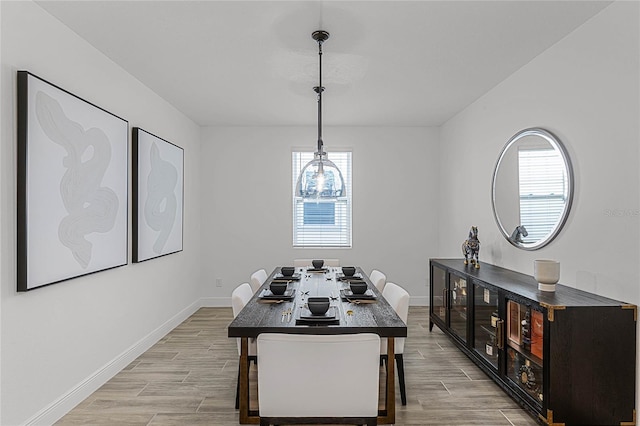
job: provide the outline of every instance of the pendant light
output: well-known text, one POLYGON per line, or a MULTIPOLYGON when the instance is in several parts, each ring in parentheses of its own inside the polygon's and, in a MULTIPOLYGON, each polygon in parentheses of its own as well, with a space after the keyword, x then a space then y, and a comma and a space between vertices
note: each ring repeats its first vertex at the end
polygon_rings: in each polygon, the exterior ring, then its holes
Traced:
POLYGON ((329 33, 325 31, 316 31, 312 33, 312 38, 318 43, 319 59, 319 85, 312 89, 317 93, 318 113, 318 129, 317 150, 314 154, 314 159, 304 166, 297 180, 295 196, 310 199, 335 199, 346 196, 344 180, 341 171, 333 162, 329 160, 323 148, 322 131, 322 95, 324 88, 322 85, 322 45, 329 37, 329 33))

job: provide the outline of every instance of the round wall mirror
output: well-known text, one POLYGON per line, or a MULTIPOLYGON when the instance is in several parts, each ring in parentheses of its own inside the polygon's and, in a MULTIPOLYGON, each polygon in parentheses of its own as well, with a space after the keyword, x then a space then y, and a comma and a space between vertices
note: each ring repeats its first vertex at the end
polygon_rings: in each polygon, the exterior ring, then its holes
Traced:
POLYGON ((492 179, 492 206, 495 219, 501 232, 512 245, 527 250, 539 249, 552 241, 559 232, 568 217, 573 195, 573 174, 570 160, 564 147, 554 135, 544 129, 531 128, 520 131, 509 140, 499 156, 492 179))

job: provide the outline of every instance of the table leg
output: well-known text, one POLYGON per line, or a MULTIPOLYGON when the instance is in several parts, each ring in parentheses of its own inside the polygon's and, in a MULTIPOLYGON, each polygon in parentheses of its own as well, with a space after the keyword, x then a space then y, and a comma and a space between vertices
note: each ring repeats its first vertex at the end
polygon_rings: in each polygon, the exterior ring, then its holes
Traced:
POLYGON ((249 399, 249 372, 248 349, 248 342, 249 338, 242 336, 241 341, 240 366, 239 367, 240 372, 239 395, 239 424, 259 424, 260 420, 259 416, 254 415, 250 412, 249 399))
POLYGON ((239 374, 240 381, 239 388, 239 422, 242 424, 247 424, 249 415, 249 375, 248 352, 248 337, 241 337, 241 350, 239 366, 240 371, 239 374))
POLYGON ((395 357, 394 338, 390 336, 387 340, 387 359, 386 364, 387 368, 385 404, 386 416, 378 416, 378 424, 395 424, 395 369, 395 357))

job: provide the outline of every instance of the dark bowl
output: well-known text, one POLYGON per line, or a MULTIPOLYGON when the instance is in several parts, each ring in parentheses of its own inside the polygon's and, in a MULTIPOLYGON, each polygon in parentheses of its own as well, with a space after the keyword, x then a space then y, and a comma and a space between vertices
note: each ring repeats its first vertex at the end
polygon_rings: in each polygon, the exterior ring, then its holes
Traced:
POLYGON ((287 266, 288 267, 281 267, 281 272, 283 276, 292 276, 294 273, 295 269, 296 268, 287 266))
POLYGON ((350 288, 353 294, 363 294, 366 292, 367 288, 367 284, 365 283, 360 283, 354 282, 356 283, 350 283, 350 288))
POLYGON ((324 260, 312 260, 312 264, 315 269, 320 269, 322 268, 324 264, 324 260))
POLYGON ((307 300, 307 305, 312 314, 317 315, 322 315, 326 313, 330 305, 330 301, 328 297, 309 297, 307 300))
POLYGON ((270 289, 273 294, 276 295, 283 295, 285 292, 287 288, 288 284, 285 282, 272 282, 270 285, 270 289))
POLYGON ((346 267, 342 267, 342 271, 344 275, 350 277, 354 275, 357 268, 349 266, 344 266, 346 267))

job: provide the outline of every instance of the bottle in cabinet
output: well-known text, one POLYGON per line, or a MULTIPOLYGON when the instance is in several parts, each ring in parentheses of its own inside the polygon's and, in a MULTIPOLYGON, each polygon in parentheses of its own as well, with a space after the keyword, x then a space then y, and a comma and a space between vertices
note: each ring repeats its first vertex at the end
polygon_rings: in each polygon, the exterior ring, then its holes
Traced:
POLYGON ((522 347, 524 351, 531 351, 531 343, 530 320, 530 313, 529 309, 525 309, 525 313, 524 318, 521 322, 521 333, 522 347))
POLYGON ((524 304, 511 300, 507 302, 508 318, 508 331, 509 335, 507 353, 507 377, 523 392, 533 399, 536 403, 541 405, 543 401, 543 365, 542 358, 543 318, 541 313, 524 304), (535 354, 533 350, 534 335, 532 328, 532 315, 536 315, 535 354))

